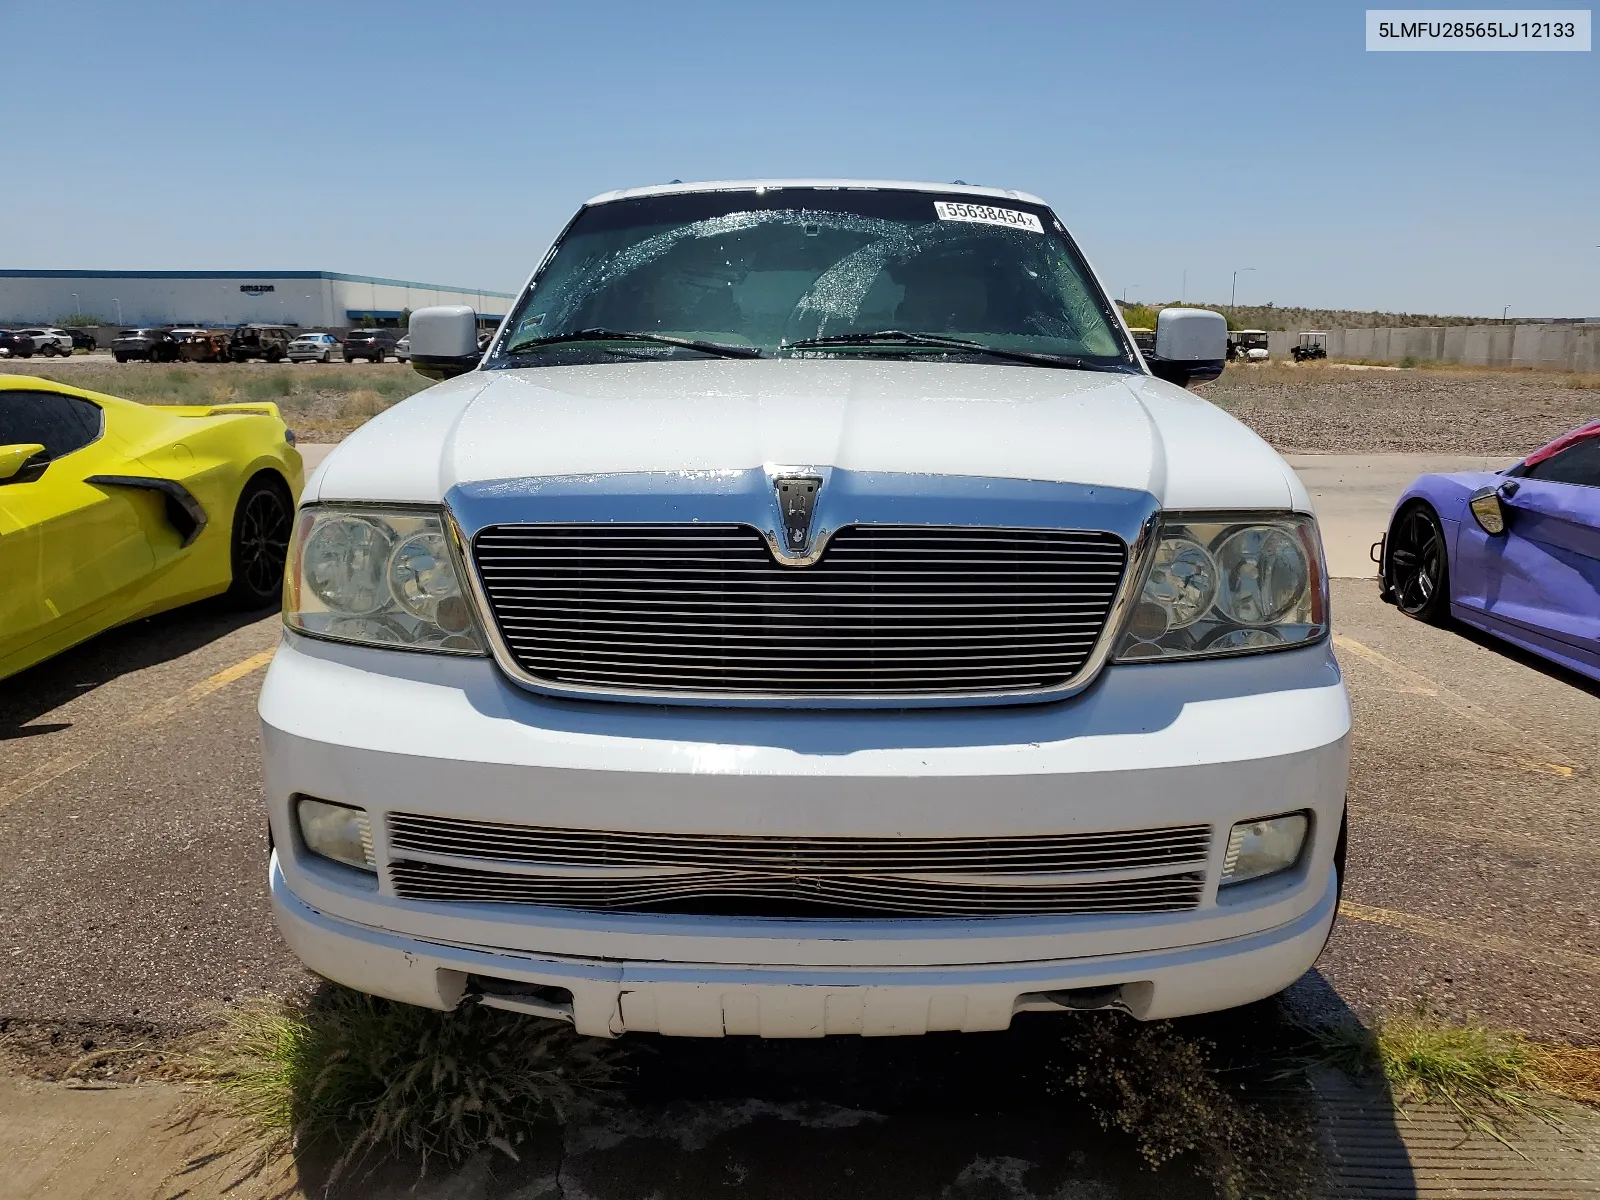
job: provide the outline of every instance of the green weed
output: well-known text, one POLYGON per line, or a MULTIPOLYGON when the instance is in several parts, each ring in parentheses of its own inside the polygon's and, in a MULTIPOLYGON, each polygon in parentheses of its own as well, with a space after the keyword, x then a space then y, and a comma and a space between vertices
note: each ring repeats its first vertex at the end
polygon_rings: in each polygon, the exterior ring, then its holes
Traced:
POLYGON ((221 1037, 194 1057, 194 1073, 212 1087, 225 1108, 246 1123, 269 1158, 293 1146, 329 1139, 340 1148, 328 1183, 375 1153, 410 1152, 426 1162, 436 1156, 455 1164, 490 1147, 517 1158, 517 1148, 539 1122, 560 1122, 603 1099, 620 1074, 615 1043, 578 1037, 564 1024, 468 1005, 447 1013, 386 1001, 334 987, 308 1008, 266 1001, 233 1010, 221 1037))

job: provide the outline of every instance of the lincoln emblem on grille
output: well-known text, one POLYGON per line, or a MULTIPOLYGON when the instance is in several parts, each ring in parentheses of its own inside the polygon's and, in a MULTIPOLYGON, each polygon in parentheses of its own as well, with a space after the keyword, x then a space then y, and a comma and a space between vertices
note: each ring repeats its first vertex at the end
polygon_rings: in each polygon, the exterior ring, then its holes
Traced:
POLYGON ((781 514, 785 541, 784 550, 791 556, 800 556, 810 543, 812 521, 817 497, 822 481, 818 476, 780 476, 775 481, 781 514))

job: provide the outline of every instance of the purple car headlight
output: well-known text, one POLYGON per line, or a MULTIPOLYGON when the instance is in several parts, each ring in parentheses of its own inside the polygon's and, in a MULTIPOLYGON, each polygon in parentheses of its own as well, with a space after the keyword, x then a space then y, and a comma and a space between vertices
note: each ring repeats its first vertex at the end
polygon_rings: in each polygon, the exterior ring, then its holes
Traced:
POLYGON ((1116 656, 1122 662, 1186 659, 1242 654, 1290 648, 1319 640, 1327 633, 1327 583, 1320 540, 1313 517, 1301 514, 1243 515, 1233 519, 1208 516, 1172 517, 1164 521, 1136 604, 1126 626, 1116 656))

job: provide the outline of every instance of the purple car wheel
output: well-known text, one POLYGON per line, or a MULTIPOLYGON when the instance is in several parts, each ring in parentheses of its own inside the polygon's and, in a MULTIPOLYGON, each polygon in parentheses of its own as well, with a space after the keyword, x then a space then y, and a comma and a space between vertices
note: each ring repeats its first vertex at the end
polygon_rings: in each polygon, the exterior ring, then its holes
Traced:
POLYGON ((1398 514, 1388 534, 1384 584, 1397 607, 1404 613, 1420 620, 1437 623, 1449 614, 1448 562, 1442 527, 1433 510, 1424 504, 1414 504, 1398 514))

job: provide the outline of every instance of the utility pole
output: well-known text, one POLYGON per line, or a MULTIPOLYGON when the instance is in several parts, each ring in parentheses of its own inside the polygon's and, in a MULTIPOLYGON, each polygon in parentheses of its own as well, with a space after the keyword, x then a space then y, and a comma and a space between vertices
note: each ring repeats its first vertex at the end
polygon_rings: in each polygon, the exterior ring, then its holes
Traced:
POLYGON ((1254 271, 1254 268, 1244 268, 1233 271, 1232 288, 1230 298, 1230 308, 1236 307, 1237 276, 1241 273, 1254 271))
POLYGON ((1125 285, 1124 291, 1122 297, 1122 301, 1125 306, 1127 303, 1127 292, 1131 286, 1141 286, 1136 283, 1129 285, 1125 285))
POLYGON ((119 298, 113 298, 113 303, 116 308, 116 321, 119 326, 123 324, 119 298))

